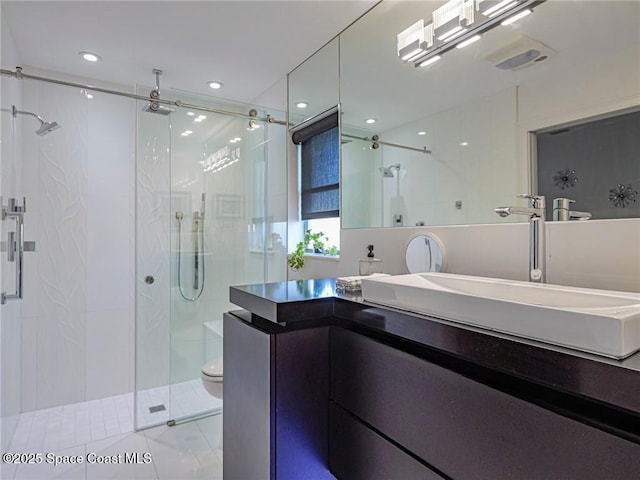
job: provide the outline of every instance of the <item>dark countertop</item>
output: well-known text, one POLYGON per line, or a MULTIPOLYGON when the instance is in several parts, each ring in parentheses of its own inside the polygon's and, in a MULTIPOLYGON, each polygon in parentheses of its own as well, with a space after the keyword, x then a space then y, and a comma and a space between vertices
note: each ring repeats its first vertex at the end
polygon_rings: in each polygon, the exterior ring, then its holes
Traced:
POLYGON ((386 341, 405 342, 404 347, 422 349, 418 354, 436 356, 441 363, 461 362, 471 366, 477 366, 540 385, 580 398, 585 398, 616 407, 637 416, 640 429, 640 351, 625 360, 616 360, 561 347, 502 334, 439 319, 366 303, 360 296, 335 294, 335 279, 308 280, 230 287, 230 301, 257 316, 283 327, 290 327, 316 319, 331 318, 335 325, 358 329, 386 341))

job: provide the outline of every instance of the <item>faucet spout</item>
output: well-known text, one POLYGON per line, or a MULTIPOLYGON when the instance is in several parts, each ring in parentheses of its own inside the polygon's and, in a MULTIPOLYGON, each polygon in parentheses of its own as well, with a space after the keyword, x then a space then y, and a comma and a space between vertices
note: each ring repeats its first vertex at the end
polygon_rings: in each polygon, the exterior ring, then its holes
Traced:
POLYGON ((529 282, 544 283, 546 279, 545 256, 545 198, 542 196, 534 196, 522 194, 517 196, 530 199, 530 207, 509 206, 494 208, 495 213, 504 218, 510 215, 523 215, 529 217, 530 232, 529 249, 529 282))

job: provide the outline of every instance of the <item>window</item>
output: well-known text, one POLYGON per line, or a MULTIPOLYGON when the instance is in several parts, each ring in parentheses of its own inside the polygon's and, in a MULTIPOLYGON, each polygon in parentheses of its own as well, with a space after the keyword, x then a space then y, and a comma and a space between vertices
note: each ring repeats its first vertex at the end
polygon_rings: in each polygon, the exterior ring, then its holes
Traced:
POLYGON ((339 152, 340 144, 338 124, 338 111, 336 107, 313 118, 294 128, 292 139, 298 145, 301 179, 301 220, 310 220, 336 217, 340 217, 339 198, 339 152))
POLYGON ((298 145, 298 150, 300 173, 300 214, 304 230, 310 229, 314 232, 323 232, 328 239, 328 244, 339 247, 340 213, 340 173, 339 162, 340 140, 338 124, 338 108, 334 107, 292 129, 292 141, 298 145))

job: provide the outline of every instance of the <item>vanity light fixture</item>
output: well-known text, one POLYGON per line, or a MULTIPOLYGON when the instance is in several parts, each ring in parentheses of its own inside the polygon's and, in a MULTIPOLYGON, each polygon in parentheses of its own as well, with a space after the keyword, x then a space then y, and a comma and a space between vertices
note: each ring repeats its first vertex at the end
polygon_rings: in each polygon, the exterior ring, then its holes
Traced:
POLYGON ((418 64, 417 66, 421 67, 425 67, 434 63, 441 59, 441 55, 435 55, 429 57, 425 60, 418 64))
POLYGON ((94 53, 86 51, 82 51, 78 53, 85 61, 90 62, 97 62, 101 60, 100 56, 94 53))
POLYGON ((511 24, 527 16, 532 13, 532 10, 528 9, 526 9, 512 16, 505 20, 501 23, 502 26, 506 26, 511 24))
POLYGON ((415 67, 422 67, 430 65, 440 59, 442 55, 455 47, 462 48, 478 41, 483 33, 500 25, 508 25, 532 13, 532 9, 547 0, 450 0, 432 12, 431 22, 425 25, 425 21, 421 19, 402 32, 397 35, 397 54, 404 62, 413 62, 415 67))
POLYGON ((460 49, 472 44, 480 40, 481 39, 481 35, 473 35, 475 36, 471 37, 464 41, 456 45, 456 48, 460 49))
POLYGON ((219 89, 223 87, 223 83, 218 81, 211 81, 207 83, 208 86, 213 89, 219 89))
POLYGON ((433 45, 433 25, 429 24, 425 29, 424 21, 421 19, 397 35, 397 46, 398 56, 404 61, 410 61, 422 54, 433 45))
POLYGON ((490 18, 494 17, 517 5, 517 0, 485 0, 480 2, 479 1, 482 14, 490 18))

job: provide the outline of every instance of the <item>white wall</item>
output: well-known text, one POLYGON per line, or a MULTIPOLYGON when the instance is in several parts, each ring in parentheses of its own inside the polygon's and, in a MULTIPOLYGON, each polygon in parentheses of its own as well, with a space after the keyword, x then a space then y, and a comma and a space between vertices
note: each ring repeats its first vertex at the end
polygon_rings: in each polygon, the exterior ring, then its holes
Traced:
POLYGON ((36 136, 37 121, 30 117, 21 117, 23 166, 22 187, 28 203, 25 219, 25 238, 36 241, 36 251, 25 255, 25 295, 22 304, 22 407, 24 411, 49 407, 131 391, 133 387, 133 154, 133 119, 130 100, 97 94, 90 101, 77 89, 23 80, 23 95, 19 105, 21 109, 37 113, 46 120, 56 120, 63 127, 43 137, 36 136))
MULTIPOLYGON (((471 275, 503 278, 526 281, 528 277, 529 225, 525 223, 499 224, 426 227, 342 230, 342 249, 339 261, 308 257, 305 266, 301 271, 289 274, 291 279, 304 278, 320 278, 358 274, 358 259, 366 258, 367 244, 374 244, 377 257, 383 260, 382 269, 385 273, 396 274, 407 273, 404 257, 405 246, 412 236, 420 232, 431 232, 440 238, 444 245, 448 259, 447 272, 471 275)), ((547 222, 546 240, 547 248, 547 283, 603 289, 640 292, 640 219, 622 220, 597 220, 586 222, 547 222)))
POLYGON ((432 150, 431 155, 399 148, 382 146, 382 163, 386 166, 400 163, 399 199, 397 179, 387 178, 383 180, 383 226, 393 226, 393 215, 397 210, 404 214, 404 226, 412 226, 421 221, 428 225, 460 224, 494 222, 493 207, 512 198, 517 192, 518 176, 516 127, 517 111, 516 89, 510 89, 449 109, 382 133, 380 137, 386 141, 402 145, 426 147, 432 150), (456 208, 456 201, 462 201, 462 209, 456 208), (426 131, 426 135, 418 136, 417 131, 426 131))

